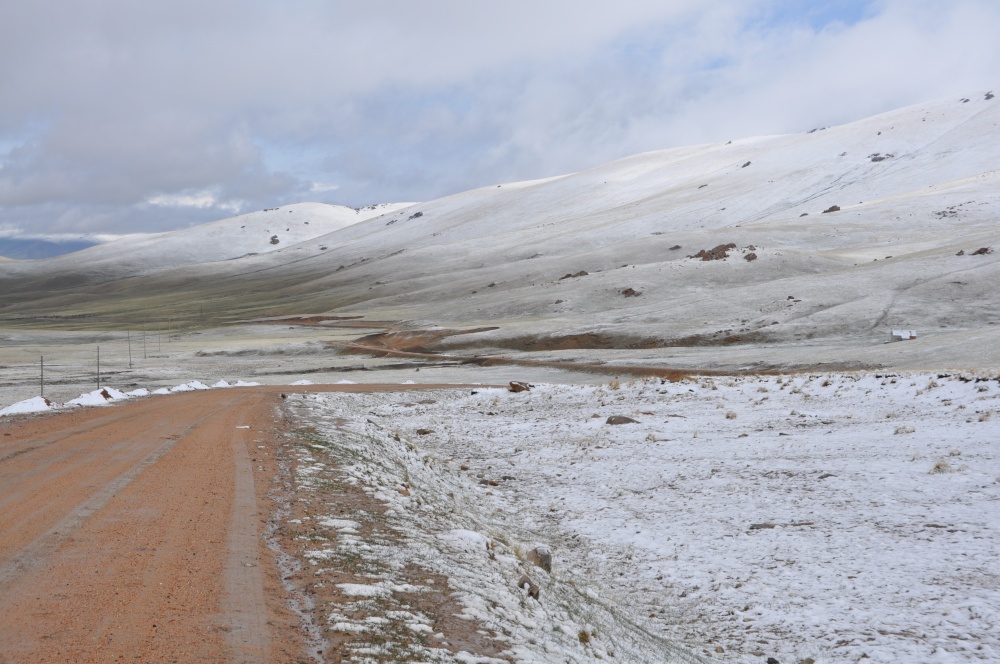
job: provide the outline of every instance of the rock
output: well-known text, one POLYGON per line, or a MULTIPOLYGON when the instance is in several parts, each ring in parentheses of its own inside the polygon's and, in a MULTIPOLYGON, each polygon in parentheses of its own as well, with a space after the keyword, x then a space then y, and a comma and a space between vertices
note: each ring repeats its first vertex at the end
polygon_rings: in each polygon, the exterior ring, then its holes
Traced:
POLYGON ((777 524, 771 523, 759 523, 755 524, 751 524, 749 528, 750 530, 771 529, 775 528, 777 524))
POLYGON ((780 664, 780 663, 776 658, 772 657, 768 657, 766 661, 766 664, 780 664))
POLYGON ((517 585, 518 588, 528 588, 528 596, 538 600, 540 593, 539 589, 525 573, 519 578, 517 585))
POLYGON ((992 248, 988 247, 981 247, 970 255, 985 255, 993 253, 992 248))
POLYGON ((957 256, 964 256, 965 254, 964 250, 959 250, 956 255, 957 256))
POLYGON ((620 293, 626 297, 637 297, 642 295, 642 292, 637 291, 630 287, 629 287, 622 290, 620 293))
POLYGON ((741 167, 741 168, 745 168, 751 165, 752 162, 750 161, 746 161, 741 167))
POLYGON ((800 660, 798 664, 815 664, 815 660, 813 658, 809 657, 801 660, 800 660))
POLYGON ((527 561, 549 573, 552 571, 552 557, 550 549, 545 546, 537 546, 528 552, 527 557, 527 561))
POLYGON ((736 248, 736 243, 729 243, 725 244, 721 244, 709 250, 701 250, 688 258, 699 258, 703 261, 720 260, 728 258, 728 251, 736 248))
POLYGON ((750 252, 744 256, 744 260, 748 261, 749 262, 757 260, 757 254, 754 252, 750 252))
POLYGON ((721 654, 725 652, 725 650, 722 646, 718 646, 715 648, 715 652, 719 654, 721 654))
POLYGON ((424 435, 428 435, 435 432, 433 431, 435 430, 427 429, 417 429, 416 432, 417 434, 422 436, 424 435))
POLYGON ((615 415, 607 417, 606 424, 613 425, 619 425, 631 423, 638 423, 638 421, 626 416, 615 415))
POLYGON ((586 276, 590 273, 586 272, 588 271, 582 270, 576 273, 568 273, 559 279, 562 280, 586 276))
POLYGON ((678 250, 682 248, 681 245, 677 244, 674 244, 676 245, 670 247, 669 250, 674 251, 674 250, 678 250))
POLYGON ((823 213, 828 213, 840 211, 841 209, 838 205, 834 205, 823 211, 823 213))
POLYGON ((509 391, 515 393, 523 392, 531 390, 531 385, 527 383, 518 381, 509 381, 509 391))
POLYGON ((280 395, 282 399, 287 399, 287 395, 283 393, 280 395))
POLYGON ((274 245, 279 244, 279 240, 278 236, 274 235, 270 237, 270 244, 274 245))
POLYGON ((464 471, 468 471, 469 470, 469 466, 465 464, 463 464, 460 466, 460 470, 464 471))

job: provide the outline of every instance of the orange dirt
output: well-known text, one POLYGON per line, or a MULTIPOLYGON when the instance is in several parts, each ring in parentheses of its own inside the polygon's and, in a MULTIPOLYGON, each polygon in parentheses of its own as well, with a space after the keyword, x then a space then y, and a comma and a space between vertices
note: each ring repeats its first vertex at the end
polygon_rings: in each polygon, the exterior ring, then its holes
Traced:
POLYGON ((472 334, 500 329, 496 327, 480 327, 472 329, 430 329, 408 330, 393 330, 361 337, 353 344, 348 344, 343 347, 349 351, 356 345, 370 350, 365 352, 377 353, 379 349, 386 352, 393 351, 429 352, 432 347, 444 339, 454 336, 472 334))
MULTIPOLYGON (((263 542, 261 532, 272 507, 266 496, 271 477, 258 470, 261 440, 273 459, 279 396, 288 387, 263 387, 186 393, 45 416, 6 418, 0 424, 0 663, 17 662, 207 661, 220 662, 308 661, 297 617, 288 608, 273 553, 263 542)), ((309 386, 309 392, 402 389, 398 386, 309 386)))

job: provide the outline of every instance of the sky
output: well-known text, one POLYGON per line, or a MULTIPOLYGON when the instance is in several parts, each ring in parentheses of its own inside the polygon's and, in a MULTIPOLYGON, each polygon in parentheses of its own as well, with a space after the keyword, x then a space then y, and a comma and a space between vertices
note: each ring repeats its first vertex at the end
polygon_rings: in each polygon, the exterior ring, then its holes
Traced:
POLYGON ((508 0, 502 3, 476 0, 176 0, 154 3, 125 0, 0 0, 0 235, 90 236, 171 230, 291 202, 316 201, 358 207, 378 202, 423 201, 485 185, 553 176, 645 151, 840 124, 915 103, 1000 88, 1000 3, 995 0, 508 0))

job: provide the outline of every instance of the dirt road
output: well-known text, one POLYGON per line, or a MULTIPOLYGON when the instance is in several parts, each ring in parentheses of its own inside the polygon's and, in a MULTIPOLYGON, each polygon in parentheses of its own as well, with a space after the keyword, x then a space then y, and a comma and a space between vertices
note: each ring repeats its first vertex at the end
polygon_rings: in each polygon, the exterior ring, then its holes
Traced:
MULTIPOLYGON (((263 387, 186 393, 52 415, 0 421, 0 662, 254 662, 299 660, 304 647, 297 617, 286 608, 284 593, 271 552, 260 536, 269 509, 264 464, 255 461, 281 433, 276 428, 281 388, 263 387)), ((396 386, 350 385, 325 390, 400 389, 396 386)))

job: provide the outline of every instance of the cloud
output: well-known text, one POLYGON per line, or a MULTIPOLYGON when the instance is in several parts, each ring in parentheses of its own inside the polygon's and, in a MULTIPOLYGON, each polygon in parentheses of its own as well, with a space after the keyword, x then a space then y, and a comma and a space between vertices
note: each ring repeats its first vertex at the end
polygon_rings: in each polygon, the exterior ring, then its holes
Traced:
POLYGON ((612 5, 554 0, 547 2, 472 3, 461 0, 338 2, 303 0, 284 4, 222 0, 136 3, 123 0, 88 0, 72 3, 6 3, 0 10, 0 223, 43 232, 123 232, 162 230, 301 199, 358 205, 389 200, 422 200, 485 184, 560 174, 640 151, 755 134, 787 132, 843 122, 912 103, 989 88, 1000 70, 1000 50, 993 36, 1000 27, 1000 6, 991 0, 833 0, 805 2, 786 0, 620 0, 612 5))
POLYGON ((238 213, 242 206, 242 201, 220 201, 215 193, 209 189, 196 192, 167 194, 158 194, 147 198, 146 203, 152 206, 174 208, 196 208, 201 209, 212 208, 234 213, 238 213))

